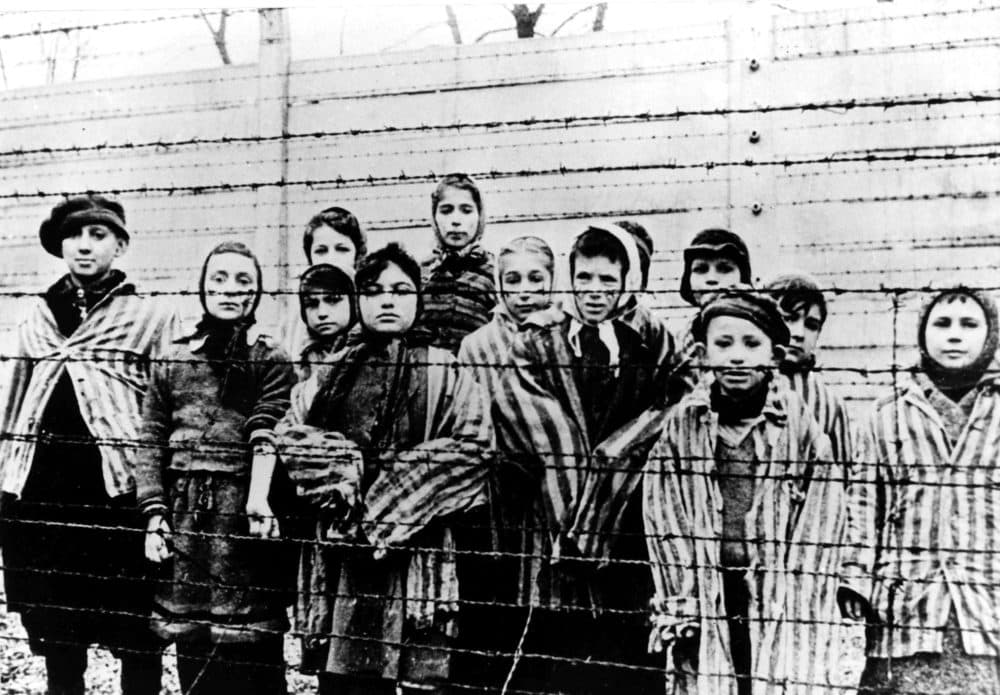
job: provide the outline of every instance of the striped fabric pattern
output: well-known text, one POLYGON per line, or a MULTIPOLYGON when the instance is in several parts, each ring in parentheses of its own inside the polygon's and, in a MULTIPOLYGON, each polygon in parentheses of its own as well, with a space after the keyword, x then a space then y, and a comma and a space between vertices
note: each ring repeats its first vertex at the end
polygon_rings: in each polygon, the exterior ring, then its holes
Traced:
MULTIPOLYGON (((823 613, 838 585, 833 559, 845 523, 843 478, 833 471, 828 440, 800 398, 781 380, 773 380, 767 405, 750 430, 758 463, 754 499, 745 524, 750 560, 746 575, 750 592, 750 630, 754 695, 775 693, 808 694, 841 691, 824 686, 832 660, 830 628, 838 616, 823 613)), ((661 437, 650 454, 643 485, 643 513, 656 591, 653 620, 658 636, 667 641, 668 665, 673 666, 672 639, 688 625, 700 630, 697 673, 690 663, 668 669, 668 692, 737 695, 731 659, 720 562, 722 529, 722 496, 715 478, 718 419, 709 406, 708 379, 701 379, 697 388, 669 413, 661 437)))
POLYGON ((96 304, 74 333, 68 338, 60 333, 52 313, 43 299, 38 298, 18 326, 16 347, 10 382, 0 386, 0 402, 4 408, 1 425, 5 436, 0 448, 3 491, 20 495, 32 466, 43 411, 63 370, 68 371, 75 389, 81 412, 101 452, 106 490, 111 497, 134 491, 133 467, 138 455, 137 446, 128 444, 139 439, 142 397, 146 389, 152 362, 168 352, 174 338, 180 335, 179 321, 173 308, 164 300, 138 296, 131 284, 122 283, 96 304))
POLYGON ((788 376, 791 389, 799 395, 813 413, 821 428, 830 439, 834 459, 843 462, 851 461, 852 451, 852 433, 845 403, 825 382, 814 368, 804 372, 796 373, 788 376))
POLYGON ((495 261, 493 255, 475 244, 458 255, 439 251, 422 264, 422 285, 421 289, 423 308, 419 323, 433 332, 435 345, 455 354, 463 338, 490 321, 492 310, 496 304, 495 261))
POLYGON ((952 609, 962 630, 962 645, 967 654, 989 656, 1000 655, 1000 496, 1000 382, 981 384, 966 424, 953 444, 941 417, 929 399, 931 384, 922 374, 904 384, 896 394, 879 402, 859 437, 859 451, 849 495, 849 536, 852 555, 845 560, 845 572, 853 589, 869 600, 881 622, 868 655, 875 657, 904 657, 920 652, 941 653, 943 628, 952 609))
POLYGON ((485 486, 492 434, 491 420, 474 377, 458 365, 453 355, 444 350, 432 347, 427 350, 427 385, 428 409, 423 443, 409 450, 391 452, 384 466, 365 494, 366 512, 362 527, 367 538, 377 547, 403 543, 434 520, 485 502, 485 486))

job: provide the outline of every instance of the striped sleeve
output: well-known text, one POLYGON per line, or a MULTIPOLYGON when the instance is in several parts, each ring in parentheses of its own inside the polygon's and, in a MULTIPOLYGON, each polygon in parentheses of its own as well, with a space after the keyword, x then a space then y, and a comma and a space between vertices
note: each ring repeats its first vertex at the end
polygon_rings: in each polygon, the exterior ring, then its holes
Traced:
POLYGON ((872 597, 874 564, 879 540, 879 530, 885 522, 885 513, 891 488, 882 484, 886 460, 881 454, 879 443, 880 410, 877 408, 861 430, 858 439, 857 463, 851 468, 847 496, 847 539, 842 561, 843 584, 869 602, 872 597))
POLYGON ((677 438, 685 436, 683 413, 678 413, 669 418, 663 433, 652 451, 645 469, 642 496, 644 526, 651 563, 655 595, 651 604, 653 625, 668 637, 678 637, 687 626, 698 627, 700 620, 698 601, 697 565, 694 539, 698 536, 692 516, 692 481, 700 476, 685 474, 680 453, 682 444, 677 438))
POLYGON ((476 382, 467 370, 459 368, 453 357, 442 350, 433 350, 428 355, 428 425, 424 442, 409 450, 391 452, 385 456, 385 464, 365 495, 366 512, 361 530, 371 543, 379 547, 404 543, 435 519, 466 509, 481 497, 486 479, 491 435, 490 421, 476 382))

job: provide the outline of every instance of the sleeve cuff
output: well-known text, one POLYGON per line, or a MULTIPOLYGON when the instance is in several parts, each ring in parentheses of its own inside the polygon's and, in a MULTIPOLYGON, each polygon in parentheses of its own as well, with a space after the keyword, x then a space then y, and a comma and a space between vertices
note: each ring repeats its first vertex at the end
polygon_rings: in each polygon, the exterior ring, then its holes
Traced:
POLYGON ((263 443, 267 443, 275 446, 277 442, 277 437, 273 429, 267 428, 260 428, 251 431, 249 435, 249 442, 254 445, 263 443))
POLYGON ((156 499, 152 499, 147 501, 140 503, 139 507, 141 512, 147 520, 157 515, 167 517, 169 511, 166 505, 162 500, 156 499))

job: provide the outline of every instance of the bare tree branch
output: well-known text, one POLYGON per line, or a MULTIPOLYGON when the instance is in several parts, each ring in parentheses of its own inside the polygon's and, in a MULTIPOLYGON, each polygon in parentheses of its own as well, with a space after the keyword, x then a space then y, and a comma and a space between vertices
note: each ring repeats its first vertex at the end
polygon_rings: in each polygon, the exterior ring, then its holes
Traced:
POLYGON ((89 43, 84 41, 82 32, 78 32, 76 35, 76 44, 72 70, 71 80, 75 80, 78 74, 78 70, 83 57, 83 52, 89 43))
POLYGON ((600 7, 596 4, 587 6, 574 12, 562 22, 551 32, 550 36, 555 36, 560 30, 574 19, 580 15, 591 10, 600 7))
POLYGON ((200 15, 204 20, 212 36, 221 58, 223 64, 230 65, 231 61, 226 44, 226 26, 229 13, 228 9, 221 9, 220 14, 219 25, 217 29, 213 27, 206 14, 203 10, 199 10, 200 15))
POLYGON ((4 88, 7 89, 8 87, 8 82, 6 74, 5 65, 3 59, 2 51, 0 51, 0 75, 2 75, 3 80, 4 84, 4 88))
POLYGON ((527 4, 519 3, 514 5, 511 11, 515 19, 518 38, 532 38, 536 35, 535 28, 545 6, 543 2, 533 11, 529 10, 527 4))
POLYGON ((448 20, 448 26, 450 27, 453 39, 456 44, 463 44, 462 39, 456 14, 450 4, 445 6, 445 9, 448 20))
POLYGON ((438 27, 444 22, 434 22, 418 29, 392 44, 381 49, 380 52, 385 52, 391 50, 396 47, 404 44, 422 33, 434 28, 438 27))
POLYGON ((475 39, 474 43, 478 43, 488 36, 491 35, 515 30, 515 27, 509 27, 503 28, 489 30, 485 32, 480 35, 475 39))

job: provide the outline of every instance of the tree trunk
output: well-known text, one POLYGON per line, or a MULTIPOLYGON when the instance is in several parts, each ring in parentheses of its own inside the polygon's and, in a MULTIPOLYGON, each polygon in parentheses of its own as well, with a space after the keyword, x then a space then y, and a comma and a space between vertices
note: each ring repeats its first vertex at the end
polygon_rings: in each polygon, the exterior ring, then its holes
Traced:
POLYGON ((451 5, 446 5, 445 8, 447 15, 447 22, 452 34, 455 44, 461 44, 463 43, 456 15, 451 5))
POLYGON ((538 6, 535 11, 531 11, 526 4, 515 4, 511 10, 516 22, 516 29, 518 38, 533 38, 535 35, 535 27, 542 13, 544 7, 544 3, 538 6))

